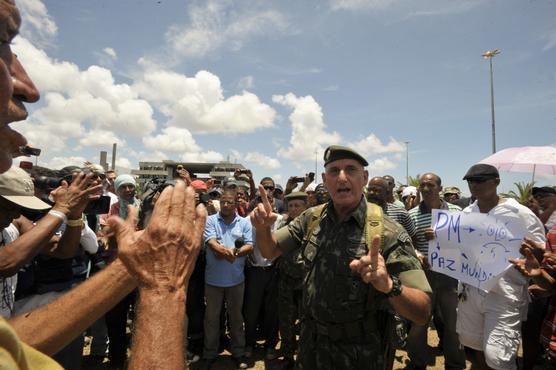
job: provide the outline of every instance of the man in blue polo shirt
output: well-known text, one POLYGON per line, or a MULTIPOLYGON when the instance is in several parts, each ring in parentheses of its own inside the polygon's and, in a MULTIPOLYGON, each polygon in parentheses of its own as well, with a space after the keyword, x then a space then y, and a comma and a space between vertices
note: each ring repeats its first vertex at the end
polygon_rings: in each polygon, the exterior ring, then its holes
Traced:
POLYGON ((223 300, 227 301, 226 306, 230 321, 231 347, 232 356, 238 368, 243 369, 248 368, 244 357, 245 337, 242 310, 244 295, 244 274, 245 256, 253 252, 252 229, 251 222, 247 219, 240 217, 236 212, 236 191, 226 189, 220 199, 220 212, 207 218, 204 235, 204 239, 207 246, 206 258, 205 287, 206 309, 204 327, 205 332, 204 341, 204 368, 209 369, 216 359, 218 353, 219 341, 220 316, 223 300))

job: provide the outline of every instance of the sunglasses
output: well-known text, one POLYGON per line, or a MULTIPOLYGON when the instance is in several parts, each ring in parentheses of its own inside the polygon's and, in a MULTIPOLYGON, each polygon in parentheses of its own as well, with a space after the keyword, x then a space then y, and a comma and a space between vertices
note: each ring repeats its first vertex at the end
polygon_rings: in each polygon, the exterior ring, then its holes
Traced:
POLYGON ((483 183, 487 181, 492 179, 493 178, 482 177, 478 177, 476 178, 468 178, 467 181, 469 183, 483 183))
POLYGON ((264 186, 264 189, 267 190, 274 190, 275 189, 274 186, 264 186))

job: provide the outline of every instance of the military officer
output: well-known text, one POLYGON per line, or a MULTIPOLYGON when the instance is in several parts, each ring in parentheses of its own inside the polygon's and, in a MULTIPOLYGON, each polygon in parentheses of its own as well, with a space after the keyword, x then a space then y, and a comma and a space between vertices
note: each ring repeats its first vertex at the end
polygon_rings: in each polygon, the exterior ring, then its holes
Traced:
MULTIPOLYGON (((430 288, 416 256, 410 238, 401 226, 382 214, 375 206, 366 202, 363 196, 363 189, 368 179, 368 172, 363 168, 369 164, 363 157, 350 148, 334 145, 326 149, 324 157, 325 168, 321 178, 330 194, 330 201, 323 206, 310 208, 285 227, 271 234, 270 227, 277 216, 264 196, 265 203, 258 206, 251 214, 252 224, 257 230, 257 242, 265 258, 272 258, 300 247, 306 267, 303 285, 302 320, 298 362, 300 369, 384 369, 384 334, 381 330, 381 325, 385 320, 379 316, 379 307, 387 303, 402 316, 420 325, 426 324, 429 319, 431 306, 429 294, 430 288), (380 218, 368 218, 379 211, 380 218)), ((258 187, 263 194, 264 188, 258 187)))

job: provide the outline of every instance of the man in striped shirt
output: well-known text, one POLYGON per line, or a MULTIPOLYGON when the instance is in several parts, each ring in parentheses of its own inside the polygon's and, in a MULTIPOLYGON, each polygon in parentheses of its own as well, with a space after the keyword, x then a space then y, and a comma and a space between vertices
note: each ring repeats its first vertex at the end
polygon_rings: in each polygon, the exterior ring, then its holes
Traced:
POLYGON ((403 208, 399 207, 393 203, 388 203, 387 200, 389 189, 389 183, 384 177, 374 177, 369 182, 367 188, 367 200, 382 207, 387 216, 402 225, 412 239, 413 244, 415 245, 416 229, 413 221, 409 216, 408 212, 403 208))
MULTIPOLYGON (((432 209, 447 209, 453 211, 461 211, 460 207, 448 203, 441 199, 440 194, 442 189, 440 177, 433 173, 426 173, 420 177, 419 190, 422 201, 409 211, 409 216, 414 222, 416 229, 415 248, 419 252, 427 278, 433 291, 433 314, 437 319, 441 316, 443 324, 437 327, 442 343, 444 352, 446 369, 465 369, 465 353, 461 349, 456 329, 456 310, 458 302, 457 291, 457 280, 442 274, 431 271, 427 261, 428 251, 428 241, 435 237, 431 227, 432 209)), ((427 326, 412 325, 407 344, 408 353, 414 369, 425 369, 429 356, 427 341, 427 326)))

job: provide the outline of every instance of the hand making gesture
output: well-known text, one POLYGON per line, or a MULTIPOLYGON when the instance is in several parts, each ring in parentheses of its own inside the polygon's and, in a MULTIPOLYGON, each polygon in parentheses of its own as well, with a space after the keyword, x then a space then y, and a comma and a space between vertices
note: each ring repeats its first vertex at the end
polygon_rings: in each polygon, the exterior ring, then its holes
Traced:
POLYGON ((368 284, 372 284, 374 288, 381 292, 386 293, 392 289, 392 281, 389 275, 383 258, 380 252, 380 244, 381 240, 380 236, 376 235, 372 239, 368 254, 358 259, 353 260, 350 264, 350 268, 354 271, 360 274, 363 281, 368 284))
POLYGON ((147 289, 174 291, 182 289, 192 272, 199 251, 206 218, 206 208, 201 204, 195 207, 194 190, 190 187, 186 187, 182 181, 178 181, 174 187, 168 186, 161 194, 154 208, 153 214, 149 224, 143 232, 136 232, 134 226, 138 211, 133 207, 129 207, 130 217, 125 221, 117 217, 108 218, 108 223, 115 231, 119 249, 118 257, 137 281, 140 288, 147 289))
POLYGON ((252 225, 257 229, 268 227, 269 228, 273 225, 276 220, 278 216, 276 213, 272 212, 272 206, 269 201, 265 190, 263 186, 259 185, 258 187, 262 201, 262 203, 259 203, 251 213, 250 216, 252 225))

